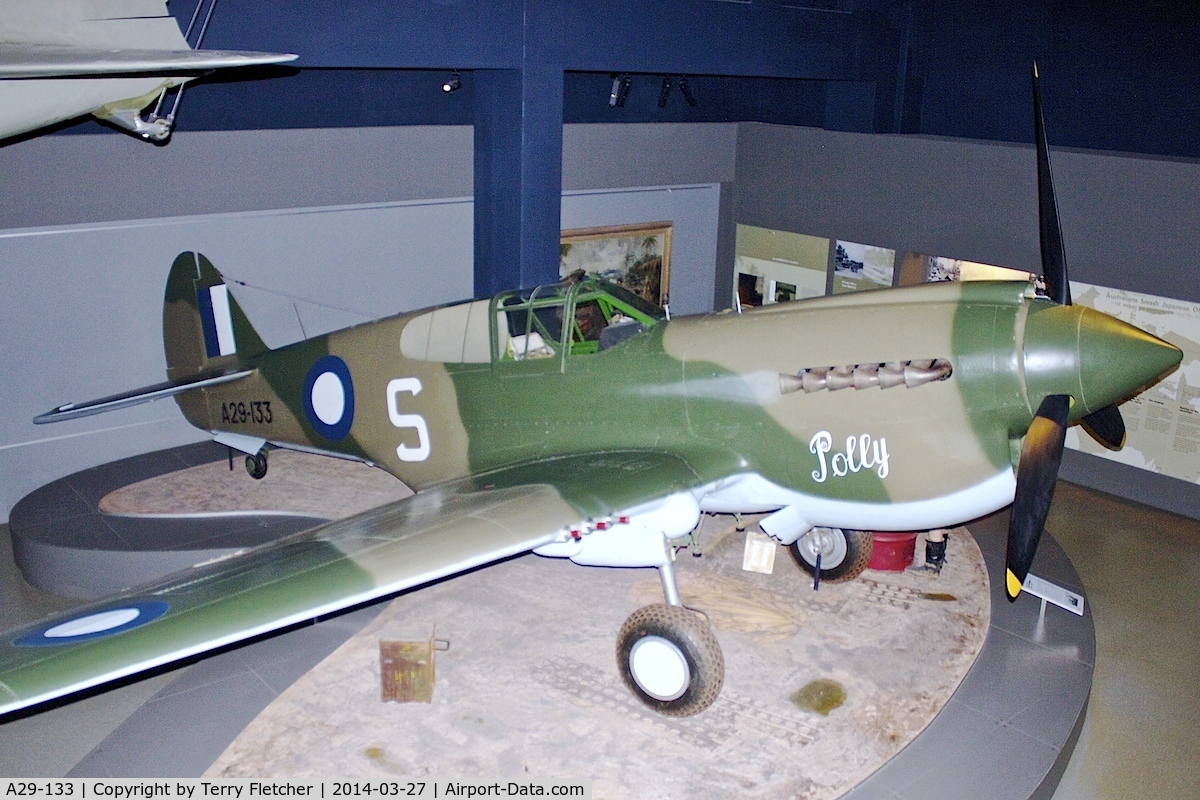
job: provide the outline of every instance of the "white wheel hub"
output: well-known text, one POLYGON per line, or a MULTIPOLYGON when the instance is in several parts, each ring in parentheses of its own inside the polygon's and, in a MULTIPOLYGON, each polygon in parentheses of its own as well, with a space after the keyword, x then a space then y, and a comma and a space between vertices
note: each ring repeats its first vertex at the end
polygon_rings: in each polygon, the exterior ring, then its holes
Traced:
POLYGON ((685 656, 681 649, 666 638, 650 635, 638 640, 629 651, 629 670, 637 685, 647 694, 660 701, 674 701, 686 692, 690 683, 690 670, 685 656))
POLYGON ((846 557, 847 553, 847 546, 845 534, 840 529, 816 527, 802 536, 796 543, 797 549, 807 563, 815 568, 818 552, 821 556, 821 567, 823 571, 839 566, 846 557))

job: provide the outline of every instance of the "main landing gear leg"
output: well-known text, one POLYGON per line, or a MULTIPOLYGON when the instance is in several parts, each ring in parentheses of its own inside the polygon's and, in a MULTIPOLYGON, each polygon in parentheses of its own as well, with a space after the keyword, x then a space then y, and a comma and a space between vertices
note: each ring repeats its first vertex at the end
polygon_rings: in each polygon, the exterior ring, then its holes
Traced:
POLYGON ((658 567, 665 600, 668 605, 682 607, 681 599, 679 594, 673 562, 668 560, 666 563, 658 567))
POLYGON ((682 605, 677 585, 673 561, 658 566, 666 603, 651 605, 638 610, 627 619, 618 635, 617 658, 622 677, 630 691, 648 706, 667 716, 689 716, 704 710, 716 700, 723 684, 724 670, 723 654, 707 620, 703 615, 682 605))

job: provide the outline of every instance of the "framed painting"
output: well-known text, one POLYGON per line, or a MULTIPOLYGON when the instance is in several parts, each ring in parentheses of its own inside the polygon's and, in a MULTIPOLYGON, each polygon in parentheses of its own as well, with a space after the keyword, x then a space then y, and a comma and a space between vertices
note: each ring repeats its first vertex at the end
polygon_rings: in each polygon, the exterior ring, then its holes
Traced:
POLYGON ((565 279, 585 276, 596 277, 616 283, 656 305, 665 306, 669 300, 669 286, 672 221, 566 230, 562 232, 560 242, 560 276, 565 279))

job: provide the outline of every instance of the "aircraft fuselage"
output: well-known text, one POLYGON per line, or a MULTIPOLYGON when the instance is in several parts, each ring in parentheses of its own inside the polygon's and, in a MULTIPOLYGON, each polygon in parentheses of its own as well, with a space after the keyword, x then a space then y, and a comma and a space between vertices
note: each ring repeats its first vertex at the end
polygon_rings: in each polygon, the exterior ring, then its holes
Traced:
POLYGON ((248 378, 179 396, 180 405, 193 425, 378 464, 415 488, 534 460, 607 451, 659 451, 680 455, 704 482, 703 509, 746 512, 798 505, 810 524, 905 531, 951 524, 999 509, 1011 501, 1020 440, 1044 394, 1065 393, 1076 397, 1072 419, 1126 396, 1148 380, 1145 365, 1117 381, 1093 381, 1088 370, 1111 376, 1113 360, 1148 336, 1098 312, 1033 298, 1026 283, 982 282, 924 286, 660 321, 627 341, 599 352, 572 353, 560 342, 549 357, 514 360, 498 350, 496 339, 505 337, 503 311, 476 304, 403 314, 265 352, 248 378), (495 314, 489 349, 457 341, 479 337, 495 314), (457 360, 445 360, 447 335, 457 360), (475 323, 446 321, 456 313, 475 323))

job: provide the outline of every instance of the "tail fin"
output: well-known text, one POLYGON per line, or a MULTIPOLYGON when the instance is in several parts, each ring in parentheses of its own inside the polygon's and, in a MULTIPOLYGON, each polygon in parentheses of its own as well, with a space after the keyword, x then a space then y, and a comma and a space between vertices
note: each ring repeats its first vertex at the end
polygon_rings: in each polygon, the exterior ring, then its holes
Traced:
POLYGON ((226 286, 224 279, 207 258, 200 253, 184 252, 175 259, 169 275, 164 296, 163 331, 168 381, 179 382, 200 375, 214 375, 242 368, 268 350, 226 286))

